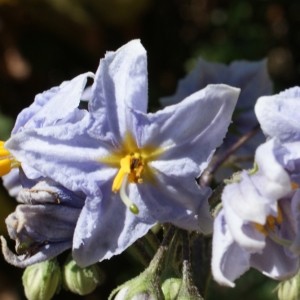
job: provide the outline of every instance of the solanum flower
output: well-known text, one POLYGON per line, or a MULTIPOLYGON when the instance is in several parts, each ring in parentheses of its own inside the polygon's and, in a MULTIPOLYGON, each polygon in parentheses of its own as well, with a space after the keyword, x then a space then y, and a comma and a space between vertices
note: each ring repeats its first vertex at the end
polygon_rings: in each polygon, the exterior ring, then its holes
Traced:
POLYGON ((210 188, 200 188, 196 180, 207 165, 216 147, 220 145, 226 133, 240 90, 224 85, 211 85, 193 94, 180 103, 153 114, 147 114, 148 95, 146 51, 136 39, 114 52, 108 52, 102 61, 96 74, 89 103, 89 113, 77 123, 27 130, 14 136, 5 143, 5 147, 20 162, 28 165, 72 191, 82 191, 88 196, 78 219, 73 240, 73 257, 79 265, 83 267, 121 252, 144 234, 157 222, 170 222, 180 227, 210 233, 212 229, 212 220, 209 213, 207 199, 210 193, 210 188))
MULTIPOLYGON (((247 133, 255 127, 258 123, 256 116, 253 110, 255 104, 258 97, 263 96, 270 95, 273 89, 273 85, 270 79, 267 68, 267 60, 255 61, 256 62, 244 61, 235 61, 228 65, 206 61, 199 57, 194 68, 186 77, 179 81, 176 92, 173 96, 165 97, 160 99, 162 106, 178 103, 188 96, 200 89, 204 88, 209 84, 227 84, 231 86, 240 88, 241 92, 233 116, 233 125, 227 134, 223 144, 219 150, 219 154, 225 151, 238 141, 241 136, 247 133)), ((259 131, 254 137, 236 151, 234 155, 241 156, 252 156, 258 146, 265 141, 263 134, 259 131)), ((223 168, 216 173, 216 179, 220 181, 230 175, 233 171, 223 168)), ((249 163, 243 162, 240 167, 247 168, 252 167, 249 163)))
MULTIPOLYGON (((87 113, 87 111, 83 109, 77 109, 82 96, 86 82, 88 77, 93 77, 93 73, 85 73, 67 82, 63 82, 60 86, 52 88, 40 94, 36 95, 34 102, 29 107, 24 109, 18 116, 14 127, 12 131, 12 136, 29 129, 45 127, 77 122, 83 118, 87 113)), ((19 176, 19 168, 21 165, 19 161, 4 147, 4 142, 0 142, 0 176, 2 176, 4 185, 8 190, 11 196, 16 197, 22 188, 19 176)), ((25 163, 21 166, 26 169, 26 173, 32 180, 42 176, 41 174, 25 163)))
POLYGON ((178 103, 193 93, 204 88, 209 84, 227 84, 234 87, 240 88, 241 92, 236 106, 236 110, 233 119, 235 125, 240 134, 245 134, 257 124, 257 120, 253 108, 257 99, 261 96, 266 96, 271 94, 273 89, 273 85, 270 79, 267 68, 267 61, 265 60, 252 62, 248 61, 235 61, 228 65, 213 62, 209 62, 199 57, 193 70, 184 78, 180 80, 176 91, 173 96, 165 97, 160 99, 161 104, 165 106, 178 103))
POLYGON ((298 272, 299 264, 299 217, 300 191, 296 184, 292 182, 289 175, 279 161, 280 153, 280 143, 273 139, 260 146, 256 153, 257 172, 253 174, 242 171, 236 181, 226 186, 222 195, 222 201, 223 207, 216 217, 214 227, 212 269, 215 280, 221 284, 234 287, 233 281, 241 275, 251 267, 256 268, 269 277, 280 280, 291 277, 298 272))

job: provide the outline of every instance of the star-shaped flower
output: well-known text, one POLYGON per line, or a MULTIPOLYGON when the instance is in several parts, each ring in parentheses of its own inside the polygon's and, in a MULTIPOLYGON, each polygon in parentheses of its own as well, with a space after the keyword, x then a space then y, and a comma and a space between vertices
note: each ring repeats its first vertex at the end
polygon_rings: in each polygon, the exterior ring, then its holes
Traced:
MULTIPOLYGON (((210 193, 210 188, 200 188, 196 180, 207 165, 216 147, 220 145, 226 133, 240 90, 224 85, 211 85, 191 95, 180 103, 153 114, 147 114, 148 93, 146 51, 136 39, 114 52, 108 52, 102 61, 96 74, 89 103, 89 114, 74 124, 65 124, 24 131, 15 135, 5 143, 5 147, 20 163, 28 165, 72 191, 82 191, 88 196, 78 219, 73 240, 73 256, 79 265, 86 266, 121 252, 148 231, 157 222, 170 222, 180 227, 210 233, 212 229, 212 220, 209 213, 207 199, 210 193)), ((60 111, 60 105, 55 108, 60 111)))
POLYGON ((271 94, 273 89, 273 85, 268 73, 267 66, 267 60, 255 61, 256 62, 244 61, 235 61, 228 65, 223 64, 221 63, 209 62, 199 57, 193 70, 184 78, 180 80, 175 94, 173 96, 165 97, 160 99, 161 104, 165 106, 178 103, 193 93, 204 88, 210 84, 227 84, 234 87, 240 88, 241 92, 236 107, 236 111, 233 120, 237 130, 242 134, 245 134, 257 124, 257 119, 253 110, 256 100, 261 96, 266 96, 271 94))
MULTIPOLYGON (((227 65, 221 63, 209 62, 199 57, 193 70, 184 78, 179 81, 175 94, 173 96, 165 97, 160 99, 162 106, 178 103, 188 96, 200 89, 204 88, 209 84, 227 84, 234 87, 240 88, 241 92, 233 116, 233 123, 218 153, 224 152, 240 139, 242 135, 246 134, 255 127, 258 123, 256 116, 253 109, 257 99, 261 96, 272 95, 273 85, 268 73, 267 64, 267 60, 256 61, 252 62, 248 61, 235 61, 227 65)), ((241 156, 252 156, 258 146, 266 140, 261 132, 257 132, 254 137, 236 151, 234 155, 241 156)), ((218 171, 215 178, 219 181, 232 175, 232 171, 224 167, 218 171)), ((244 168, 250 168, 252 165, 244 161, 241 165, 244 168)))

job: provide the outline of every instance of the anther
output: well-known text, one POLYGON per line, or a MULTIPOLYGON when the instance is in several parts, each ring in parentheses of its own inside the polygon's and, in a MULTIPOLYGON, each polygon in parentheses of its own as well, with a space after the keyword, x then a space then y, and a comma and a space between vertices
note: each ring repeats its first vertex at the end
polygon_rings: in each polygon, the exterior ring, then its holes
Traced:
POLYGON ((3 176, 7 174, 11 171, 12 168, 15 168, 20 166, 20 162, 15 159, 10 153, 9 151, 4 148, 4 142, 2 141, 0 141, 0 176, 3 176))

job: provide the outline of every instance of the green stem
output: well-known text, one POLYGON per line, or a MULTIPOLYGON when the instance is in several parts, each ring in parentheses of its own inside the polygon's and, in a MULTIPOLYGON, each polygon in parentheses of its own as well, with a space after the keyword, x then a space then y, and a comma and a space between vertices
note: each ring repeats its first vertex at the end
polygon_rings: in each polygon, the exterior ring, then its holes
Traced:
POLYGON ((158 250, 160 243, 160 242, 157 237, 152 231, 153 230, 149 230, 147 234, 146 233, 145 238, 151 247, 154 253, 158 250))
POLYGON ((200 295, 198 290, 194 284, 193 281, 191 262, 190 247, 189 235, 187 231, 186 230, 182 230, 182 240, 183 244, 182 253, 183 261, 182 272, 183 276, 182 278, 183 280, 181 290, 178 295, 182 294, 179 297, 180 300, 183 297, 187 297, 188 294, 190 299, 204 300, 200 295))
POLYGON ((171 225, 170 226, 161 244, 151 262, 148 268, 148 270, 152 273, 156 273, 162 266, 163 261, 168 250, 170 244, 174 236, 174 235, 178 229, 175 226, 171 225))
POLYGON ((141 239, 138 239, 135 243, 128 248, 127 251, 130 255, 139 261, 143 266, 147 267, 151 261, 151 258, 146 249, 144 244, 141 239))

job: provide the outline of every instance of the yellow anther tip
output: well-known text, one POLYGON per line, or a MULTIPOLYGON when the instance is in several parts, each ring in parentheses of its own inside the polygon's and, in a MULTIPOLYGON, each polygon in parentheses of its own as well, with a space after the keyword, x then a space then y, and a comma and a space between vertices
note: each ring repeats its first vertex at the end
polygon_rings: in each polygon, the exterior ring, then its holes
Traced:
POLYGON ((253 223, 256 230, 260 232, 266 236, 267 236, 267 232, 264 226, 260 224, 253 222, 255 223, 253 223))
POLYGON ((283 217, 282 212, 279 206, 278 207, 278 215, 275 220, 276 220, 277 223, 281 224, 283 221, 283 217))
POLYGON ((1 177, 7 174, 11 171, 11 160, 7 158, 8 159, 4 159, 0 160, 0 175, 1 177))
POLYGON ((297 189, 299 186, 299 185, 293 182, 291 182, 291 186, 293 190, 297 189))

